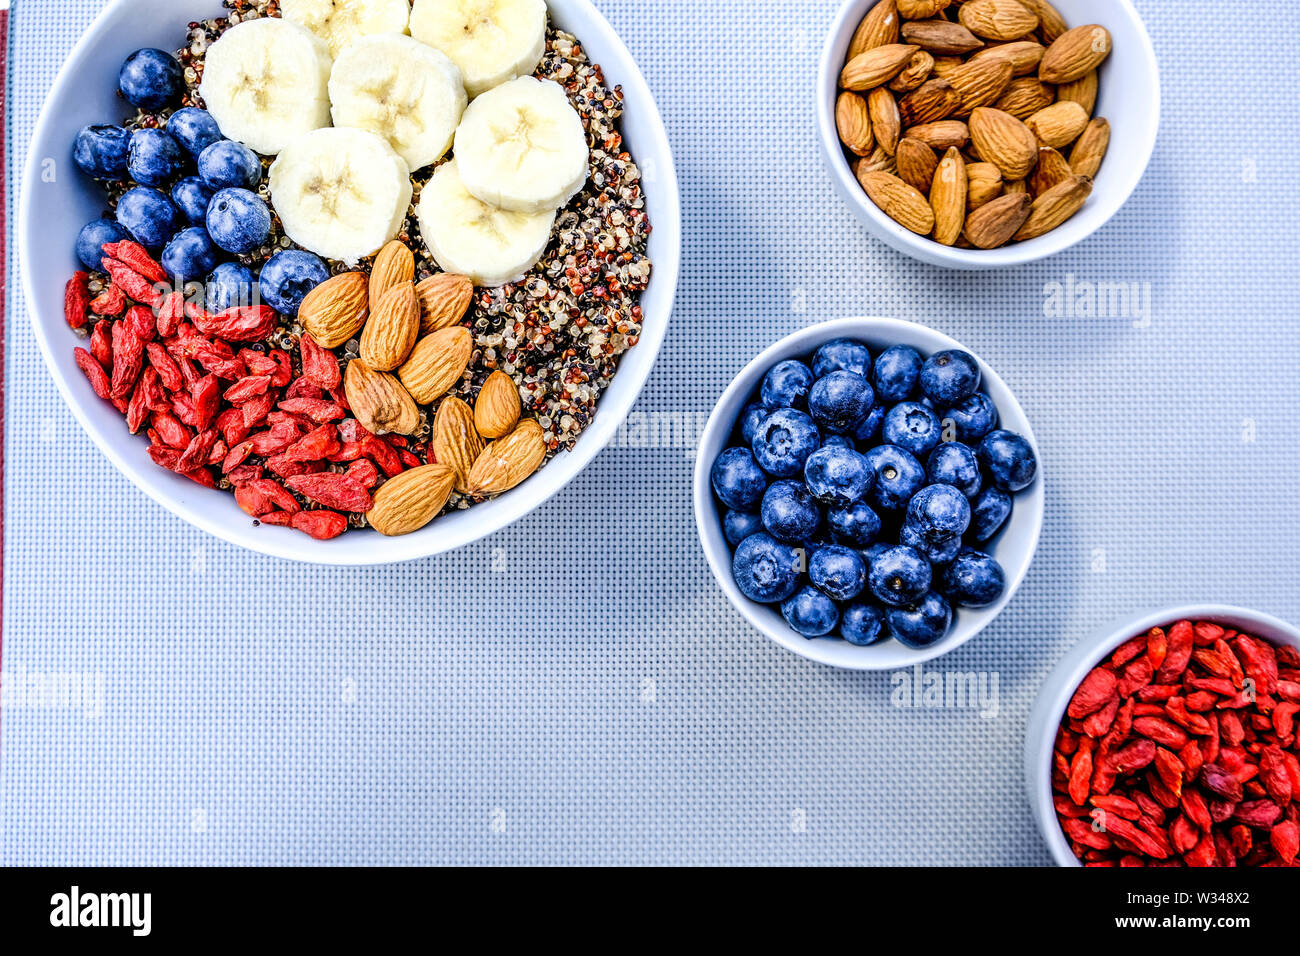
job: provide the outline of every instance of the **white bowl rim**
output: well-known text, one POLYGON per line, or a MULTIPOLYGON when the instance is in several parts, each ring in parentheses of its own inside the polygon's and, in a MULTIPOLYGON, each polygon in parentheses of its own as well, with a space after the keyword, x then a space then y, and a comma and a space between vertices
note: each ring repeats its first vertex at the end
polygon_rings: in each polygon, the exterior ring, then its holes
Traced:
MULTIPOLYGON (((1009 604, 1021 586, 1036 555, 1044 522, 1046 477, 1042 455, 1029 419, 1014 393, 988 362, 952 337, 923 324, 895 318, 862 316, 829 320, 800 329, 772 343, 737 373, 719 398, 701 436, 693 480, 693 490, 697 532, 713 576, 731 604, 757 630, 791 652, 823 665, 852 670, 895 670, 936 659, 964 645, 986 629, 1009 604), (780 628, 773 628, 761 612, 772 608, 746 599, 734 581, 729 564, 708 543, 716 533, 723 540, 721 549, 730 559, 730 549, 722 533, 711 484, 712 459, 703 451, 720 431, 724 445, 737 421, 725 422, 720 415, 723 407, 731 403, 741 391, 752 392, 754 385, 742 386, 743 381, 768 368, 797 344, 802 352, 812 353, 818 345, 839 337, 861 337, 920 330, 945 349, 959 349, 972 355, 979 363, 985 381, 992 381, 1007 394, 1024 426, 1020 432, 1034 450, 1039 466, 1032 493, 1033 507, 1029 510, 1028 545, 1022 567, 1008 581, 1003 595, 992 607, 979 610, 984 619, 959 641, 952 641, 950 636, 928 648, 917 650, 904 648, 906 661, 878 662, 870 652, 883 646, 857 647, 841 640, 803 638, 782 621, 780 628), (864 322, 876 327, 870 333, 861 331, 864 322)), ((1006 409, 999 405, 999 414, 1005 419, 1006 409)))
MULTIPOLYGON (((100 450, 138 488, 175 516, 225 541, 265 555, 311 564, 347 567, 382 566, 427 558, 467 546, 511 525, 545 504, 573 481, 613 439, 647 384, 665 339, 680 278, 681 254, 681 198, 675 160, 661 113, 636 60, 603 14, 588 0, 547 0, 548 7, 576 8, 578 16, 586 18, 579 41, 596 34, 618 62, 617 83, 636 95, 638 112, 663 158, 656 166, 655 189, 662 192, 663 208, 652 225, 656 232, 671 238, 656 255, 651 283, 665 287, 662 321, 644 327, 636 348, 651 352, 642 379, 627 397, 623 413, 596 414, 573 449, 556 456, 543 471, 562 467, 571 473, 545 492, 527 493, 537 478, 473 510, 487 513, 470 531, 451 536, 419 535, 385 539, 386 548, 359 557, 351 548, 325 548, 302 533, 250 535, 246 531, 285 532, 285 528, 246 529, 240 534, 201 506, 183 503, 160 487, 169 475, 156 475, 157 466, 128 458, 111 436, 96 429, 55 362, 55 344, 46 328, 65 329, 62 317, 44 324, 37 313, 34 263, 23 255, 20 266, 27 312, 45 363, 67 407, 100 450)), ((78 80, 76 65, 93 49, 105 23, 119 16, 135 0, 111 0, 86 30, 66 58, 48 94, 31 137, 16 231, 21 248, 30 247, 27 238, 42 227, 32 216, 34 184, 40 181, 41 155, 31 146, 44 140, 54 120, 49 104, 59 101, 78 80)), ((600 64, 608 72, 609 61, 600 64)), ((172 475, 182 483, 190 480, 172 475)))

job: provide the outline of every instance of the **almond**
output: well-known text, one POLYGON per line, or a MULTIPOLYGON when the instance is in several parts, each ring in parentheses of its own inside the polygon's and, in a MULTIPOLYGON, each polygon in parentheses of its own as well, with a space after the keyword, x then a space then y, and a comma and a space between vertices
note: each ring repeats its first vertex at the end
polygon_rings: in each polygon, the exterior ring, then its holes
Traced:
POLYGON ((1040 82, 1036 77, 1020 77, 1012 80, 1003 94, 992 106, 1010 114, 1023 121, 1035 113, 1053 103, 1056 95, 1053 89, 1040 82))
POLYGON ((1095 108, 1098 92, 1099 80, 1097 71, 1091 71, 1081 78, 1072 82, 1060 85, 1057 89, 1057 98, 1062 101, 1068 101, 1078 103, 1090 116, 1095 108))
POLYGON ((906 19, 925 19, 933 17, 950 6, 953 0, 897 0, 897 7, 901 16, 906 19))
POLYGON ((345 394, 354 417, 368 430, 377 435, 392 433, 409 435, 416 431, 420 423, 419 412, 412 397, 394 375, 371 369, 360 358, 348 362, 344 380, 345 394))
POLYGON ((521 423, 506 437, 489 444, 475 462, 468 477, 469 493, 476 497, 486 497, 503 493, 515 487, 534 473, 544 461, 547 450, 541 427, 536 421, 528 420, 521 423))
POLYGON ((1028 193, 1028 183, 1023 179, 1004 182, 1004 195, 1023 195, 1028 193))
POLYGON ((897 101, 893 95, 885 88, 877 88, 869 94, 867 100, 872 128, 876 141, 884 152, 893 157, 901 134, 901 121, 897 101))
POLYGON ((895 0, 880 0, 866 15, 855 32, 850 44, 847 59, 851 59, 868 50, 899 42, 899 16, 895 0))
POLYGON ((521 401, 518 387, 512 378, 501 370, 490 375, 481 388, 474 407, 474 423, 477 430, 484 438, 493 439, 504 437, 515 428, 521 413, 521 401))
POLYGON ((837 99, 835 116, 837 127, 841 141, 853 153, 858 156, 867 156, 875 145, 866 99, 855 93, 846 91, 841 93, 837 99))
POLYGON ((1057 228, 1077 213, 1083 206, 1092 190, 1092 181, 1091 177, 1075 175, 1034 199, 1030 215, 1015 235, 1016 240, 1023 241, 1035 238, 1057 228))
POLYGON ((989 59, 1004 59, 1011 63, 1013 68, 1013 76, 1025 76, 1036 72, 1046 51, 1043 45, 1031 40, 1022 40, 991 46, 973 55, 971 61, 983 61, 989 59))
POLYGON ((1063 84, 1082 79, 1086 74, 1096 69, 1107 57, 1111 50, 1111 37, 1105 27, 1094 24, 1077 27, 1066 32, 1056 39, 1044 55, 1039 67, 1039 77, 1044 83, 1063 84))
POLYGON ((971 139, 981 159, 997 166, 1007 180, 1023 179, 1032 169, 1037 157, 1038 143, 1033 132, 1022 122, 1009 114, 999 110, 984 107, 973 110, 970 120, 970 133, 971 139))
POLYGON ((1049 146, 1044 146, 1039 149, 1038 161, 1028 183, 1029 192, 1034 196, 1038 196, 1074 175, 1071 165, 1058 150, 1049 146))
POLYGON ((935 63, 932 72, 934 76, 944 78, 954 69, 963 65, 964 61, 961 57, 951 56, 936 56, 935 63))
POLYGON ((1011 239, 1028 218, 1033 202, 1026 193, 1004 195, 983 205, 971 213, 967 220, 964 233, 971 244, 980 249, 992 249, 1003 245, 1011 239))
POLYGON ((908 230, 924 237, 934 229, 934 215, 924 195, 900 178, 883 172, 870 172, 862 174, 859 179, 870 198, 885 214, 908 230))
POLYGON ((900 93, 907 93, 921 86, 932 71, 934 64, 934 57, 926 51, 920 50, 913 55, 905 69, 887 84, 888 89, 900 93))
POLYGON ((465 372, 473 353, 473 338, 469 330, 461 326, 453 326, 430 334, 419 341, 397 373, 402 383, 417 402, 423 405, 431 404, 453 387, 465 372))
POLYGON ((463 275, 440 273, 423 280, 416 287, 421 313, 421 334, 427 334, 460 323, 464 318, 473 300, 474 288, 472 280, 463 275))
POLYGON ((965 64, 950 71, 946 80, 960 96, 960 113, 968 116, 974 109, 994 104, 1012 81, 1012 66, 1008 60, 991 59, 965 64))
POLYGON ((881 171, 897 175, 897 166, 895 157, 885 152, 879 143, 870 156, 858 159, 853 166, 854 174, 861 184, 863 174, 881 171))
POLYGON ((902 27, 902 37, 906 42, 914 44, 934 55, 960 55, 972 52, 983 47, 984 43, 963 25, 944 20, 907 21, 902 27))
POLYGON ((967 123, 957 120, 942 120, 937 122, 914 126, 906 132, 908 136, 919 141, 932 148, 945 150, 950 147, 963 148, 970 139, 970 132, 967 123))
POLYGON ((1023 4, 1035 13, 1039 19, 1039 32, 1045 42, 1051 43, 1068 30, 1068 25, 1062 14, 1047 0, 1020 0, 1023 4))
POLYGON ((447 396, 440 404, 435 418, 431 443, 437 461, 453 470, 456 476, 455 488, 462 493, 466 492, 468 473, 486 445, 475 426, 473 412, 468 404, 455 396, 447 396))
POLYGON ((934 150, 917 140, 906 137, 899 142, 896 158, 899 178, 923 194, 929 193, 939 161, 934 150))
POLYGON ((367 515, 368 524, 384 536, 399 536, 413 533, 426 525, 440 513, 450 497, 455 476, 451 469, 441 464, 430 464, 405 471, 385 482, 374 495, 374 505, 367 515))
POLYGON ((1018 0, 967 0, 959 9, 959 21, 973 33, 983 38, 1001 41, 1013 41, 1027 36, 1039 27, 1039 18, 1034 12, 1018 0))
POLYGON ((999 197, 1002 193, 1003 183, 1000 171, 993 164, 984 162, 966 163, 968 186, 967 209, 972 211, 999 197))
POLYGON ((951 246, 960 238, 965 221, 968 192, 966 165, 958 149, 954 147, 948 150, 938 165, 929 192, 929 197, 935 220, 934 239, 941 244, 951 246))
POLYGON ((937 78, 926 82, 916 90, 903 97, 899 102, 899 111, 904 128, 945 119, 961 104, 961 96, 946 79, 937 78))
POLYGON ((1088 125, 1089 115, 1080 104, 1070 101, 1061 101, 1043 109, 1026 120, 1025 124, 1037 137, 1041 143, 1059 149, 1069 145, 1075 141, 1088 125))
POLYGON ((368 315, 368 277, 362 272, 348 272, 332 277, 311 291, 302 301, 298 315, 299 322, 318 344, 327 349, 336 348, 352 339, 363 327, 368 315))
POLYGON ((372 266, 369 287, 369 298, 372 303, 378 303, 389 290, 403 284, 413 281, 415 266, 414 256, 409 248, 397 239, 386 244, 377 255, 372 266))
POLYGON ((905 68, 918 48, 909 44, 890 44, 869 50, 855 57, 848 62, 840 76, 840 86, 851 91, 863 91, 884 85, 905 68))
POLYGON ((420 330, 420 315, 418 301, 413 284, 409 281, 389 289, 373 308, 361 335, 359 355, 372 368, 378 371, 390 371, 406 360, 415 344, 420 330))
POLYGON ((1095 177, 1107 152, 1110 138, 1110 126, 1105 118, 1096 118, 1090 122, 1075 144, 1069 159, 1070 165, 1074 173, 1082 176, 1095 177))

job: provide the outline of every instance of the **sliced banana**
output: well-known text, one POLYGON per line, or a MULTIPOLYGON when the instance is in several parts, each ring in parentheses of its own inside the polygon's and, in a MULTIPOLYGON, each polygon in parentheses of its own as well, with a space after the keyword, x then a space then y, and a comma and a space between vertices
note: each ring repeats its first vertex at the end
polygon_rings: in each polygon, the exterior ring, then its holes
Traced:
POLYGON ((199 92, 224 135, 262 154, 274 155, 304 134, 331 125, 328 83, 332 63, 327 44, 303 27, 281 18, 261 18, 240 23, 227 31, 208 49, 199 92))
POLYGON ((302 25, 328 43, 332 57, 336 58, 358 40, 366 36, 383 33, 403 33, 407 31, 410 12, 410 0, 281 0, 280 7, 283 17, 302 25))
POLYGON ((455 154, 460 163, 464 182, 469 192, 485 203, 516 212, 534 213, 562 206, 585 185, 588 175, 589 150, 581 120, 559 83, 530 77, 516 78, 481 95, 468 107, 455 137, 455 154))
POLYGON ((547 10, 545 0, 415 0, 410 19, 410 33, 417 39, 442 51, 459 67, 471 98, 505 82, 535 72, 544 52, 547 10))
POLYGON ((383 34, 360 39, 335 61, 329 85, 333 119, 336 126, 370 129, 386 139, 414 172, 440 159, 449 148, 468 101, 458 68, 444 54, 410 37, 397 34, 383 34))
POLYGON ((398 234, 408 213, 413 191, 408 167, 383 138, 368 130, 331 127, 308 133, 284 149, 270 169, 271 200, 290 239, 320 256, 353 264, 374 253, 398 234))
POLYGON ((555 210, 532 214, 512 212, 482 203, 465 189, 457 158, 439 167, 423 190, 418 208, 420 229, 429 252, 444 272, 468 275, 477 286, 495 287, 519 280, 537 263, 546 249, 556 217, 555 210))

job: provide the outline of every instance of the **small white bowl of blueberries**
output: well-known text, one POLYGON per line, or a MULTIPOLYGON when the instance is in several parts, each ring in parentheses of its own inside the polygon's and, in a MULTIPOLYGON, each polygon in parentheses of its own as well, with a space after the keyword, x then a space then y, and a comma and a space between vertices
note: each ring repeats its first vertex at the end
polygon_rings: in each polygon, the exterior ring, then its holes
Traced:
POLYGON ((1031 564, 1042 526, 1044 494, 1037 444, 1023 410, 1005 383, 988 365, 948 336, 914 323, 884 318, 852 318, 818 324, 781 340, 753 360, 723 394, 703 434, 695 475, 696 516, 703 546, 716 579, 733 604, 755 627, 789 650, 827 665, 868 670, 904 667, 945 654, 981 632, 1009 602, 1031 564))

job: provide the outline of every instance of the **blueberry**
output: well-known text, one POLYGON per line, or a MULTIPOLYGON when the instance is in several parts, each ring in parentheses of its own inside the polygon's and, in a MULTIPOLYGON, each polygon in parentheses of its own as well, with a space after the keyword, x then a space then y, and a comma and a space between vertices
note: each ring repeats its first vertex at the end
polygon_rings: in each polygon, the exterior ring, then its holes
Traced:
POLYGON ((778 540, 793 544, 805 543, 815 534, 821 523, 821 514, 811 494, 801 482, 785 480, 776 482, 768 488, 762 498, 761 513, 763 525, 770 534, 778 540))
POLYGON ((898 545, 885 542, 878 542, 867 547, 860 552, 869 569, 879 559, 881 555, 898 545))
POLYGON ((950 485, 956 488, 965 496, 972 497, 980 491, 981 479, 978 459, 974 450, 968 446, 958 442, 946 442, 941 444, 931 453, 927 462, 927 478, 931 484, 939 484, 950 485))
POLYGON ((864 377, 854 372, 841 370, 831 372, 817 380, 810 391, 808 409, 812 418, 824 432, 835 433, 851 432, 871 411, 874 401, 874 392, 864 377))
POLYGON ((876 405, 853 431, 853 437, 860 442, 874 442, 880 437, 884 420, 888 410, 885 405, 876 405))
POLYGON ((160 249, 173 237, 180 227, 180 212, 165 194, 151 187, 136 187, 126 192, 119 201, 117 209, 117 221, 128 230, 134 239, 147 248, 155 250, 160 249))
POLYGON ((990 540, 1002 527, 1012 512, 1012 497, 1008 492, 996 487, 988 487, 972 501, 972 522, 969 531, 970 537, 979 544, 990 540))
POLYGON ((940 416, 945 422, 952 421, 958 441, 970 444, 976 443, 997 426, 999 417, 996 407, 988 395, 978 392, 942 411, 940 416))
POLYGON ((782 603, 782 612, 789 625, 797 632, 806 638, 812 639, 830 634, 839 622, 839 611, 833 601, 823 593, 811 587, 805 587, 782 603))
POLYGON ((132 179, 141 185, 162 186, 177 177, 184 168, 186 156, 174 139, 164 131, 156 129, 138 129, 133 132, 130 139, 128 170, 132 179))
POLYGON ((79 259, 89 270, 98 272, 103 270, 102 260, 106 256, 102 249, 103 245, 122 241, 131 238, 130 233, 120 224, 110 219, 97 219, 85 225, 80 232, 76 244, 76 251, 79 259))
POLYGON ((1032 447, 1021 435, 1005 430, 997 430, 987 435, 979 445, 978 456, 981 464, 989 474, 995 486, 1007 491, 1018 492, 1032 484, 1036 476, 1037 462, 1032 447))
POLYGON ((284 316, 296 316, 302 300, 314 289, 330 277, 329 268, 320 258, 308 252, 297 250, 288 250, 275 254, 262 268, 259 281, 263 300, 284 316))
POLYGON ((759 603, 771 604, 784 601, 798 590, 804 558, 796 549, 780 543, 768 535, 760 532, 743 540, 737 548, 733 561, 733 575, 741 592, 749 599, 759 603))
POLYGON ((146 111, 158 111, 180 99, 184 89, 184 73, 179 63, 171 54, 159 49, 141 49, 132 54, 124 63, 119 73, 119 87, 124 97, 133 105, 146 111))
POLYGON ((938 418, 931 409, 917 402, 902 402, 891 408, 885 417, 882 428, 882 437, 885 443, 896 445, 908 451, 916 458, 923 458, 938 445, 941 437, 941 426, 938 418))
POLYGON ((840 338, 827 343, 818 349, 814 357, 812 368, 815 377, 820 379, 834 371, 848 371, 865 378, 871 366, 871 357, 867 346, 860 342, 849 338, 840 338))
POLYGON ((782 408, 771 414, 758 428, 753 441, 753 450, 756 461, 767 473, 779 478, 793 478, 802 474, 808 457, 821 446, 821 435, 811 418, 806 413, 790 408, 782 408))
POLYGON ((903 401, 911 397, 915 391, 922 367, 922 358, 916 350, 906 346, 895 346, 882 353, 875 362, 873 381, 878 398, 883 403, 891 404, 903 401))
POLYGON ((269 238, 271 227, 271 215, 266 203, 253 193, 244 189, 226 188, 216 193, 211 202, 206 219, 207 229, 217 245, 228 252, 236 254, 247 254, 260 246, 269 238))
POLYGON ((808 573, 812 584, 836 601, 848 601, 858 596, 866 586, 867 570, 866 564, 857 552, 849 548, 837 545, 828 545, 817 550, 808 561, 808 573))
POLYGON ((904 546, 896 546, 883 551, 871 562, 868 577, 868 584, 873 595, 883 604, 899 607, 911 604, 921 598, 930 588, 932 581, 932 567, 919 552, 912 548, 904 546))
POLYGON ((919 383, 922 393, 938 406, 945 407, 953 406, 975 393, 979 386, 981 375, 978 364, 972 356, 960 350, 950 350, 937 353, 925 361, 920 374, 919 383))
POLYGON ((206 230, 201 227, 190 227, 177 234, 166 246, 161 257, 161 265, 168 274, 183 281, 198 280, 210 273, 218 263, 219 255, 206 230))
POLYGON ((205 225, 207 210, 215 191, 197 177, 186 177, 177 182, 171 191, 171 199, 191 224, 205 225))
POLYGON ((843 507, 860 500, 868 493, 874 481, 874 475, 865 457, 853 450, 833 446, 818 450, 809 456, 805 468, 805 481, 808 488, 816 499, 830 506, 843 507))
POLYGON ((948 632, 952 619, 952 611, 947 601, 940 595, 934 592, 928 592, 912 607, 892 608, 886 612, 887 625, 891 636, 908 648, 920 650, 938 643, 948 632))
POLYGON ((127 179, 128 171, 130 133, 117 125, 86 126, 78 134, 75 140, 73 153, 74 161, 81 170, 94 179, 120 181, 127 179))
POLYGON ((204 149, 223 138, 217 123, 207 111, 193 107, 185 107, 172 114, 166 125, 167 132, 193 156, 197 157, 204 149))
POLYGON ((760 425, 774 410, 759 403, 752 403, 743 410, 740 420, 741 435, 745 445, 752 446, 756 434, 760 425))
POLYGON ((916 550, 933 566, 941 567, 950 563, 956 558, 962 547, 961 537, 953 537, 937 540, 930 540, 919 527, 907 521, 900 531, 900 543, 916 550))
POLYGON ((793 360, 788 360, 779 363, 767 372, 761 387, 761 399, 763 404, 774 407, 806 408, 807 398, 815 380, 812 371, 803 363, 793 360))
POLYGON ((723 525, 724 535, 733 549, 738 546, 740 542, 751 535, 763 531, 762 519, 757 513, 728 510, 723 518, 723 525))
POLYGON ((1005 574, 999 563, 987 554, 965 548, 943 572, 941 580, 941 590, 953 604, 961 607, 982 608, 992 605, 1001 597, 1005 590, 1005 574))
POLYGON ((828 435, 824 438, 822 448, 835 447, 857 451, 854 442, 845 435, 828 435))
POLYGON ((857 646, 869 646, 879 642, 887 636, 883 611, 874 605, 852 604, 842 612, 840 626, 840 634, 848 642, 857 646))
POLYGON ((220 140, 206 147, 198 156, 197 167, 200 177, 215 189, 235 188, 256 189, 262 177, 262 164, 256 153, 241 144, 228 140, 220 140))
POLYGON ((860 549, 871 545, 878 537, 881 531, 882 523, 878 515, 862 500, 843 507, 834 507, 828 510, 827 515, 828 526, 835 540, 860 549))
POLYGON ((872 490, 867 495, 867 502, 878 511, 897 511, 903 509, 925 482, 925 470, 912 454, 896 445, 881 445, 867 452, 865 456, 876 476, 872 490))
POLYGON ((261 298, 256 285, 257 279, 249 268, 237 263, 222 263, 208 276, 206 286, 206 308, 209 312, 218 313, 237 306, 246 306, 256 304, 261 298))
MULTIPOLYGON (((723 451, 716 459, 711 474, 713 488, 719 499, 730 509, 740 511, 754 511, 762 499, 767 487, 767 477, 755 462, 753 454, 746 448, 730 448, 723 451)), ((265 273, 261 281, 265 281, 265 273)))
POLYGON ((907 521, 933 543, 961 537, 968 528, 971 520, 971 509, 967 498, 953 486, 945 484, 934 484, 924 488, 910 500, 907 510, 907 521))

